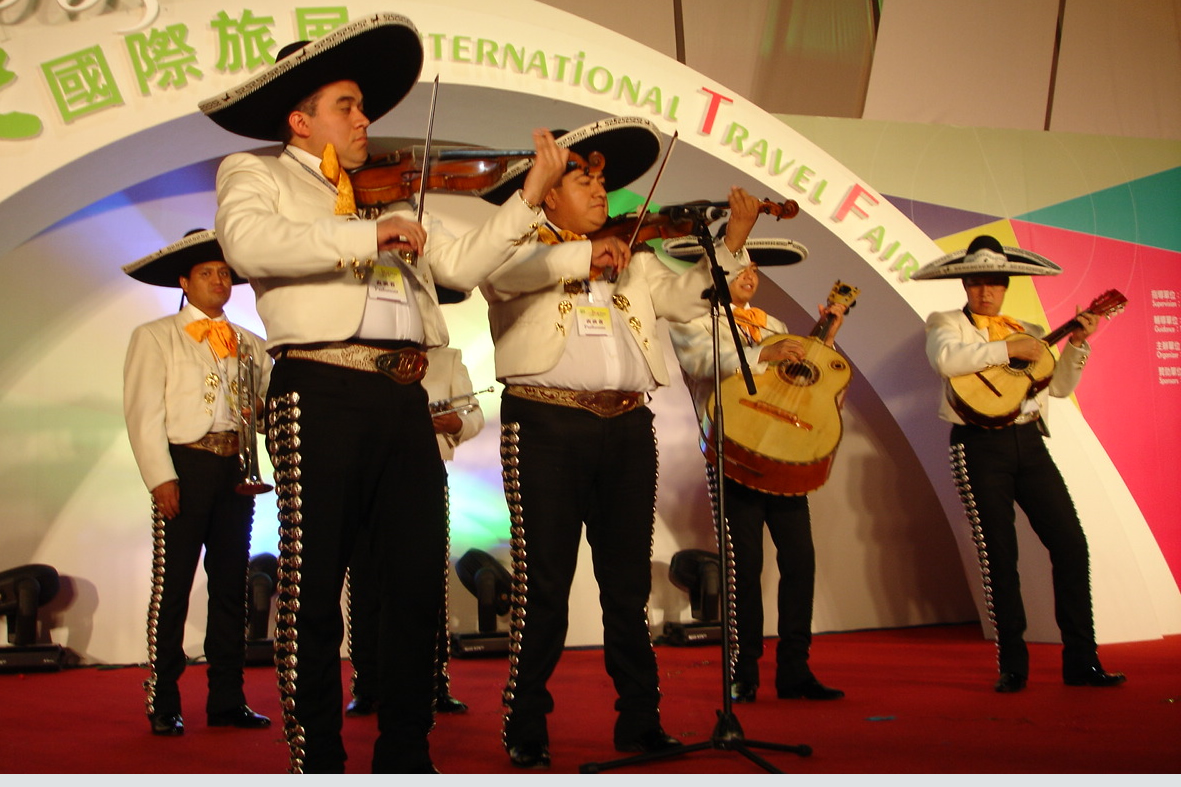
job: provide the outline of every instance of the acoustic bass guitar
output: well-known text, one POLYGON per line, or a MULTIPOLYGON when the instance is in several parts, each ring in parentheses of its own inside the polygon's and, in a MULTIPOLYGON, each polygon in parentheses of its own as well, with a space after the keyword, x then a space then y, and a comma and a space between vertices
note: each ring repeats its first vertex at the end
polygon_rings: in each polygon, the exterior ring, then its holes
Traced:
MULTIPOLYGON (((722 381, 720 391, 724 429, 725 475, 746 486, 777 495, 802 495, 819 488, 827 481, 842 433, 841 404, 853 372, 845 357, 825 344, 836 318, 824 314, 808 336, 772 335, 760 342, 760 348, 792 338, 806 348, 801 360, 772 362, 764 373, 753 376, 757 392, 750 396, 741 373, 722 381)), ((715 433, 713 418, 715 396, 711 395, 701 425, 702 451, 713 462, 715 433)), ((844 305, 847 311, 855 304, 859 289, 837 280, 828 298, 828 305, 844 305)))
MULTIPOLYGON (((946 382, 947 398, 953 409, 966 423, 989 428, 999 428, 1009 425, 1020 415, 1023 402, 1041 392, 1051 381, 1056 363, 1055 356, 1048 350, 1080 326, 1076 317, 1041 339, 1047 349, 1036 362, 1013 358, 1006 364, 988 367, 977 372, 949 378, 946 382)), ((1116 290, 1108 290, 1100 295, 1083 311, 1099 317, 1110 317, 1122 310, 1127 302, 1127 298, 1116 290)), ((1015 333, 1005 339, 1011 341, 1030 334, 1015 333)))

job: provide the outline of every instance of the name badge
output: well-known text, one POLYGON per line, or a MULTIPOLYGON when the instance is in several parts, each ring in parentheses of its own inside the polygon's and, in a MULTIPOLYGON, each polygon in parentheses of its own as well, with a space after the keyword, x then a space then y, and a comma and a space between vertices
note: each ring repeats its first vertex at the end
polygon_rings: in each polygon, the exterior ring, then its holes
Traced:
POLYGON ((408 299, 405 281, 401 269, 396 266, 377 265, 373 269, 373 274, 369 285, 368 298, 373 299, 391 301, 401 303, 407 303, 408 299))
POLYGON ((579 335, 589 337, 612 337, 612 325, 609 307, 581 305, 577 307, 576 318, 579 335))

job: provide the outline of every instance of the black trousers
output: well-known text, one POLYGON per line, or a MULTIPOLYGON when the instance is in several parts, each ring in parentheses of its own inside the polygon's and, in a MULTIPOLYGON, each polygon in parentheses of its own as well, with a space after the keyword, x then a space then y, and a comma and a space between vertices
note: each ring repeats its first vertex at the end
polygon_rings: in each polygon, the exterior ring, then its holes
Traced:
POLYGON ((563 651, 569 618, 569 597, 584 523, 602 608, 605 665, 617 691, 615 740, 630 740, 659 726, 659 693, 657 667, 646 616, 651 587, 651 557, 656 485, 657 461, 652 412, 644 407, 609 419, 578 409, 534 402, 507 395, 502 400, 502 455, 505 466, 505 489, 512 520, 514 591, 512 618, 514 649, 510 654, 512 669, 504 696, 506 708, 504 744, 508 747, 525 742, 549 743, 546 716, 554 710, 554 699, 546 687, 563 651))
POLYGON ((243 682, 247 604, 247 571, 254 498, 237 494, 233 489, 242 478, 237 455, 222 458, 208 451, 173 445, 169 451, 179 478, 180 512, 175 519, 156 522, 156 567, 153 580, 153 599, 148 618, 150 679, 147 712, 164 716, 183 712, 177 683, 186 666, 183 639, 193 583, 203 548, 208 595, 207 620, 204 644, 208 684, 206 713, 217 713, 244 705, 243 682))
POLYGON ((1024 637, 1026 618, 1021 593, 1014 505, 1020 506, 1051 559, 1056 622, 1062 635, 1063 671, 1079 671, 1098 665, 1091 602, 1088 545, 1066 485, 1047 450, 1037 422, 990 430, 973 426, 953 426, 950 439, 952 467, 978 550, 986 596, 997 637, 999 670, 1028 677, 1029 659, 1024 637))
POLYGON ((310 361, 280 359, 273 369, 268 397, 268 445, 275 468, 280 511, 280 574, 275 656, 293 772, 342 772, 346 756, 341 736, 343 709, 340 650, 344 629, 340 605, 344 576, 358 538, 373 545, 377 589, 383 599, 377 622, 378 668, 380 672, 378 727, 372 765, 374 772, 415 771, 430 767, 427 736, 431 728, 437 618, 441 600, 440 570, 445 558, 445 474, 429 416, 426 393, 420 384, 402 385, 378 373, 356 371, 310 361))
MULTIPOLYGON (((367 540, 357 542, 348 573, 348 633, 349 657, 354 669, 351 688, 352 697, 373 701, 378 697, 381 674, 378 655, 378 624, 382 599, 377 583, 377 563, 375 545, 367 540)), ((443 585, 443 602, 439 612, 435 684, 435 693, 438 698, 449 696, 450 678, 447 670, 450 654, 450 637, 448 604, 449 550, 440 568, 443 585)))
POLYGON ((815 566, 815 553, 811 533, 808 497, 771 495, 725 479, 726 511, 735 568, 735 609, 738 655, 733 678, 758 686, 759 682, 758 660, 763 653, 764 614, 761 575, 764 561, 763 528, 765 524, 775 546, 779 577, 777 603, 779 641, 776 656, 776 683, 785 687, 793 686, 811 677, 808 662, 811 640, 815 566))

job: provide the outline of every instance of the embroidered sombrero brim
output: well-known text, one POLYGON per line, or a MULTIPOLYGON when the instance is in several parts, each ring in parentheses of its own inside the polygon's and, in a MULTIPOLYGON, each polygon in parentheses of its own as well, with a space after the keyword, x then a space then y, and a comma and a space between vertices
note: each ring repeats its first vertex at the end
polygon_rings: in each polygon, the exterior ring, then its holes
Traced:
POLYGON ((963 278, 967 276, 991 274, 1012 276, 1025 275, 1058 275, 1062 270, 1059 266, 1039 254, 1015 247, 1003 246, 1003 255, 989 248, 978 249, 971 254, 961 250, 946 255, 924 266, 910 278, 917 280, 963 278))
MULTIPOLYGON (((123 271, 136 280, 156 286, 180 288, 179 277, 188 276, 193 266, 204 262, 225 261, 225 256, 217 240, 214 230, 199 230, 187 234, 183 239, 123 267, 123 271)), ((245 283, 245 279, 231 272, 232 281, 234 285, 245 283)))
MULTIPOLYGON (((611 117, 573 130, 554 135, 557 145, 574 151, 585 158, 596 151, 604 155, 605 163, 603 174, 607 193, 627 186, 650 169, 660 155, 661 139, 656 126, 648 120, 638 117, 611 117)), ((520 159, 509 167, 497 183, 480 193, 481 198, 494 204, 502 204, 523 184, 534 159, 520 159)))
MULTIPOLYGON (((747 239, 745 247, 749 257, 757 266, 764 267, 794 265, 807 258, 808 250, 804 245, 790 239, 772 238, 747 239)), ((662 245, 664 251, 670 256, 683 261, 696 261, 706 252, 694 237, 684 237, 665 240, 662 245)))
POLYGON ((406 96, 416 83, 422 68, 423 50, 418 31, 409 19, 394 13, 379 13, 345 25, 279 60, 262 72, 224 94, 200 102, 199 109, 219 125, 236 134, 259 140, 282 141, 286 117, 299 103, 327 84, 344 80, 355 81, 361 89, 366 115, 371 123, 386 114, 406 96))

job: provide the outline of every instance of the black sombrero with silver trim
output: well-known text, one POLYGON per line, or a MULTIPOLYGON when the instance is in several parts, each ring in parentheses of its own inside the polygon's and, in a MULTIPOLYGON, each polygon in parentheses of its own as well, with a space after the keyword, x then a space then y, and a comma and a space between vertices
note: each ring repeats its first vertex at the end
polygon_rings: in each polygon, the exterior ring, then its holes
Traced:
POLYGON ((1004 246, 992 236, 983 235, 975 238, 967 248, 944 256, 924 266, 910 278, 917 280, 960 278, 977 275, 1002 275, 1006 276, 1029 275, 1058 275, 1062 268, 1041 255, 1020 248, 1004 246))
MULTIPOLYGON (((793 265, 803 261, 808 255, 808 250, 804 245, 790 239, 778 238, 759 238, 746 240, 745 248, 750 259, 759 267, 767 267, 793 265)), ((664 252, 680 261, 696 261, 706 253, 695 237, 681 237, 664 240, 662 245, 664 252)), ((733 270, 727 278, 735 276, 738 272, 733 270)))
MULTIPOLYGON (((123 271, 136 280, 157 286, 180 288, 179 277, 188 277, 193 266, 207 262, 225 262, 225 256, 217 240, 214 230, 197 229, 187 232, 184 238, 136 261, 122 267, 123 271)), ((232 284, 246 284, 246 280, 231 271, 232 284)))
POLYGON ((201 111, 226 130, 250 138, 269 141, 281 141, 285 118, 300 102, 328 84, 344 80, 355 81, 361 89, 366 116, 372 122, 386 114, 408 94, 417 81, 422 68, 423 50, 418 31, 409 19, 394 13, 379 13, 345 25, 313 42, 300 42, 284 48, 274 64, 245 82, 218 96, 199 102, 201 111))
MULTIPOLYGON (((569 131, 554 130, 556 145, 573 150, 585 159, 593 152, 600 152, 606 161, 603 171, 606 191, 611 192, 626 186, 640 177, 653 166, 660 154, 661 138, 655 125, 642 117, 612 117, 569 131)), ((517 189, 521 188, 534 159, 520 159, 509 167, 498 182, 480 193, 481 198, 494 204, 503 204, 517 189)))

